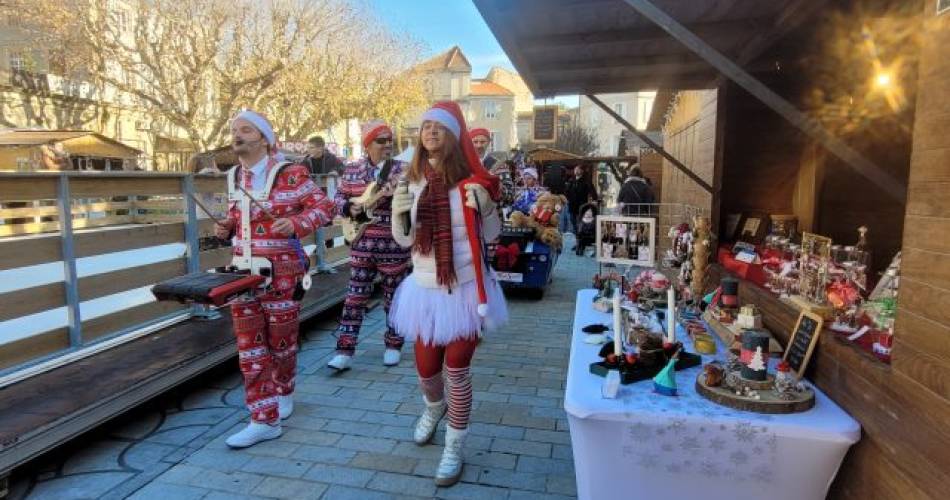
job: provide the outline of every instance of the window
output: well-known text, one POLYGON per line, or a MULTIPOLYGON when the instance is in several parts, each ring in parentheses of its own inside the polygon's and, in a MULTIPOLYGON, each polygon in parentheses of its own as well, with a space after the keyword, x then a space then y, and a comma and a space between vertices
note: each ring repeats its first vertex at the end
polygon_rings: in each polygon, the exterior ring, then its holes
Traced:
POLYGON ((486 101, 483 106, 484 112, 484 117, 487 119, 494 119, 499 117, 500 111, 500 107, 497 102, 493 101, 486 101))
POLYGON ((613 107, 614 111, 622 118, 626 118, 625 110, 625 106, 624 103, 615 103, 613 107))
POLYGON ((124 34, 129 30, 129 24, 128 13, 124 11, 120 10, 114 13, 114 17, 116 26, 117 33, 124 34))
POLYGON ((122 34, 126 33, 129 28, 129 13, 121 7, 116 0, 109 1, 108 8, 110 13, 117 33, 122 34))
POLYGON ((9 56, 9 64, 11 71, 23 71, 27 69, 27 61, 23 53, 19 52, 11 52, 9 56))
POLYGON ((497 145, 496 144, 496 133, 494 130, 490 130, 490 140, 489 145, 487 150, 488 152, 497 151, 498 149, 497 145))

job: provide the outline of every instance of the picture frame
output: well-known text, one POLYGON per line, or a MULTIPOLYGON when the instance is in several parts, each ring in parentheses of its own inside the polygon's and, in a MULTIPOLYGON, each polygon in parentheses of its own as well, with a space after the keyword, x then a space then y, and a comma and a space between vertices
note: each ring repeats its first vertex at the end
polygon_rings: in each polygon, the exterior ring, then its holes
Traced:
POLYGON ((759 245, 763 241, 769 226, 769 218, 768 214, 757 212, 744 213, 736 230, 735 241, 741 241, 759 245))
POLYGON ((596 257, 598 262, 618 264, 631 266, 656 267, 656 219, 651 217, 619 216, 598 216, 596 230, 596 257))
POLYGON ((823 327, 824 317, 809 311, 801 311, 795 327, 790 337, 782 359, 789 364, 796 373, 798 380, 803 377, 811 356, 814 350, 823 327))

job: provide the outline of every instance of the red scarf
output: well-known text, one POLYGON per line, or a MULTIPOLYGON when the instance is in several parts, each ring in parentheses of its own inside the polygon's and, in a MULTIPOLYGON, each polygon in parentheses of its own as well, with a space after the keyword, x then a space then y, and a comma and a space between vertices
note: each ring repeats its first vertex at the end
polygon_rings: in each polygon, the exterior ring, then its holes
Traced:
POLYGON ((434 248, 438 284, 444 286, 451 287, 456 283, 457 279, 454 268, 450 202, 448 194, 448 190, 443 173, 439 173, 432 167, 427 164, 425 172, 427 184, 422 193, 418 202, 416 235, 413 248, 422 255, 429 255, 434 248))

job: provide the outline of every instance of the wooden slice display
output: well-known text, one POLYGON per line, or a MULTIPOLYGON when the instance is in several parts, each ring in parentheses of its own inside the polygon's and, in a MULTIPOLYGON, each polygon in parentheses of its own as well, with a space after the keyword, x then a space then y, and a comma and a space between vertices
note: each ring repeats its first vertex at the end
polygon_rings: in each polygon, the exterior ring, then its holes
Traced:
POLYGON ((740 410, 769 414, 784 414, 802 412, 811 409, 815 403, 815 395, 812 389, 808 388, 800 392, 793 392, 794 399, 788 400, 782 398, 778 392, 772 389, 758 391, 759 399, 741 395, 736 395, 734 390, 724 386, 711 387, 705 384, 706 373, 699 373, 695 385, 697 392, 704 397, 720 405, 740 410))

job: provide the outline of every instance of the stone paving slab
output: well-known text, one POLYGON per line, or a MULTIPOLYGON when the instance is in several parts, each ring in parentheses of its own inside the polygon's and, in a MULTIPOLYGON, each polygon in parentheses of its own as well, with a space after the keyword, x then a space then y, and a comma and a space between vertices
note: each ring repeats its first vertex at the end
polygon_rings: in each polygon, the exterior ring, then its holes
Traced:
POLYGON ((419 447, 412 442, 410 429, 423 407, 418 391, 411 345, 407 347, 399 367, 382 367, 383 308, 370 310, 352 371, 335 374, 325 366, 334 349, 335 312, 303 325, 295 414, 285 422, 283 437, 245 450, 229 450, 223 440, 244 425, 243 388, 236 364, 230 362, 146 404, 14 473, 10 496, 11 500, 53 498, 60 500, 91 498, 161 500, 235 498, 354 499, 364 500, 402 498, 571 499, 576 493, 572 453, 563 401, 575 291, 588 286, 596 267, 595 261, 565 252, 558 262, 553 282, 540 302, 517 293, 509 295, 510 324, 502 331, 488 334, 477 351, 473 365, 474 404, 466 450, 466 466, 460 483, 450 488, 436 488, 432 479, 444 442, 444 421, 430 445, 419 447))

